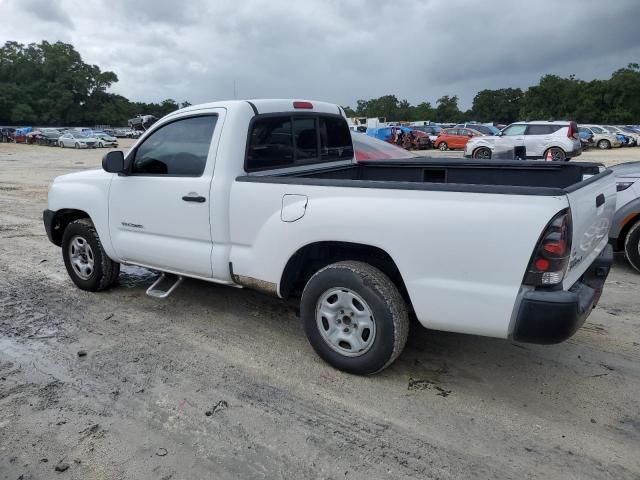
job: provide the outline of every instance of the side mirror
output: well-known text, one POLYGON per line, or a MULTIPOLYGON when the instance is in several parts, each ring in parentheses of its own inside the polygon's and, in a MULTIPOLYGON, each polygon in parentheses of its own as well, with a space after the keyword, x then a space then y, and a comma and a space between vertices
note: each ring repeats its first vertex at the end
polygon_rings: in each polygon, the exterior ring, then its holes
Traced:
POLYGON ((124 155, 122 151, 110 151, 103 156, 102 163, 102 167, 106 172, 113 173, 123 173, 125 169, 125 160, 124 155))

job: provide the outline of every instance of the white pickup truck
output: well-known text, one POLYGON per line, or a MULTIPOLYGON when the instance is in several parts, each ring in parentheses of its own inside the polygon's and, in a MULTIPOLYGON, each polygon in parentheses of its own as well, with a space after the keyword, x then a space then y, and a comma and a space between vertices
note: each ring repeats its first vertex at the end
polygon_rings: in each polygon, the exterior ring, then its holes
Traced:
POLYGON ((51 184, 44 222, 49 239, 61 248, 68 274, 78 287, 92 292, 109 288, 118 276, 120 264, 133 264, 163 272, 164 286, 151 286, 150 295, 166 296, 184 276, 232 286, 254 288, 282 298, 300 298, 300 315, 310 343, 321 357, 336 368, 361 375, 384 370, 401 353, 408 336, 411 315, 426 328, 539 343, 559 343, 574 334, 597 303, 613 259, 606 238, 615 209, 616 183, 611 171, 591 163, 410 159, 356 163, 348 126, 340 106, 315 101, 257 100, 209 103, 178 110, 155 123, 126 155, 114 150, 104 156, 103 169, 62 175, 51 184))

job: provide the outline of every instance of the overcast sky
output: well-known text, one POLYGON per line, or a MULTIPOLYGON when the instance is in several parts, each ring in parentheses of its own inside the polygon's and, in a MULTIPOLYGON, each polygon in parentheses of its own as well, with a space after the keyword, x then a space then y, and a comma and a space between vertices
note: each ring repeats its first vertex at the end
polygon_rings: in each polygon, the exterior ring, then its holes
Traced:
POLYGON ((393 93, 415 104, 426 100, 432 103, 443 94, 458 95, 464 108, 469 107, 476 92, 484 88, 526 87, 537 82, 542 74, 576 75, 581 79, 608 78, 611 72, 632 62, 640 62, 639 0, 386 0, 182 0, 0 0, 0 41, 15 40, 23 43, 59 40, 73 44, 87 62, 115 72, 120 80, 111 90, 133 100, 158 101, 167 98, 195 103, 233 98, 235 80, 238 98, 277 97, 310 98, 354 106, 356 101, 393 93))

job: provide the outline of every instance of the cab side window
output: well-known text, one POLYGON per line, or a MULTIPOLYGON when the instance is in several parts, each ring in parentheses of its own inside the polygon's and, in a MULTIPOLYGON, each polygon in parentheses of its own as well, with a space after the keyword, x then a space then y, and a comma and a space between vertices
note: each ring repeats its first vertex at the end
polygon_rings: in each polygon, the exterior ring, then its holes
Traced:
POLYGON ((133 175, 201 176, 204 170, 217 119, 217 115, 207 115, 180 119, 167 124, 152 133, 136 150, 132 168, 133 175))
POLYGON ((305 165, 330 161, 343 160, 350 160, 354 155, 350 131, 345 119, 336 115, 319 114, 301 115, 269 115, 254 118, 251 127, 248 140, 245 168, 248 172, 299 165, 305 165))

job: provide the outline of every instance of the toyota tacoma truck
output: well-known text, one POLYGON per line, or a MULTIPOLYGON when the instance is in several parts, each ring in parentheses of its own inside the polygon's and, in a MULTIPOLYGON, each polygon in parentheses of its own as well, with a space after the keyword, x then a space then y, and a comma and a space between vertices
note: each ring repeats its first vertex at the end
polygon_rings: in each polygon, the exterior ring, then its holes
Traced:
POLYGON ((256 289, 278 297, 297 300, 304 331, 319 356, 338 369, 357 374, 374 374, 396 360, 407 342, 411 317, 431 329, 539 343, 558 343, 572 336, 597 304, 612 262, 612 251, 606 240, 616 203, 616 183, 611 171, 593 163, 417 159, 354 162, 353 145, 343 109, 323 101, 263 100, 210 103, 181 109, 157 121, 126 154, 114 150, 103 156, 102 169, 68 174, 56 178, 50 187, 44 224, 49 240, 61 248, 68 275, 79 288, 91 291, 105 290, 116 282, 121 264, 139 265, 162 273, 147 293, 164 298, 186 277, 227 285, 256 289))

